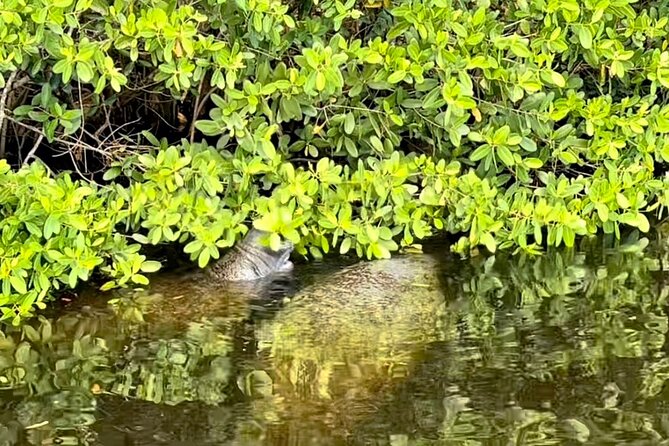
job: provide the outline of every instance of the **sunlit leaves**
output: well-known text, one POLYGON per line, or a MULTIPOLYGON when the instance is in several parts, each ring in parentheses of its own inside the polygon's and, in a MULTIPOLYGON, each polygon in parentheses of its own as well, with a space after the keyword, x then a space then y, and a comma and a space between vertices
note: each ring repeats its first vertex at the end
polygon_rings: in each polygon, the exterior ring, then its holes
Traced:
MULTIPOLYGON (((134 154, 135 140, 122 150, 100 150, 129 158, 111 164, 103 178, 113 190, 77 197, 61 190, 48 195, 39 181, 13 178, 4 190, 23 187, 18 199, 7 192, 7 239, 34 242, 22 266, 27 291, 42 283, 77 284, 98 267, 110 278, 108 287, 147 282, 145 275, 159 267, 133 248, 142 244, 178 243, 200 267, 210 264, 252 224, 269 231, 273 247, 281 237, 293 241, 299 254, 317 256, 337 251, 371 258, 386 257, 398 247, 438 232, 465 234, 453 247, 461 253, 484 245, 489 251, 512 248, 535 254, 539 245, 572 245, 578 236, 601 231, 618 235, 626 225, 648 231, 653 212, 662 212, 669 203, 665 180, 657 174, 669 160, 669 110, 660 100, 669 83, 669 53, 664 46, 667 19, 624 1, 614 7, 571 0, 538 5, 524 1, 494 8, 439 0, 432 2, 377 2, 384 12, 378 17, 352 0, 325 1, 307 12, 283 2, 266 0, 180 4, 168 8, 152 4, 102 6, 87 0, 61 0, 48 7, 28 2, 25 14, 2 10, 0 79, 4 82, 18 66, 27 79, 15 96, 23 100, 6 111, 30 133, 41 132, 49 146, 70 151, 74 138, 87 139, 112 115, 120 102, 149 120, 137 124, 153 128, 158 119, 199 141, 204 137, 216 148, 146 137, 153 149, 134 154), (160 105, 178 112, 146 117, 149 96, 175 102, 160 105), (35 215, 25 210, 31 202, 40 209, 35 215), (59 205, 64 200, 74 207, 72 212, 59 205)), ((9 294, 22 285, 8 273, 18 266, 7 264, 2 281, 9 294)))

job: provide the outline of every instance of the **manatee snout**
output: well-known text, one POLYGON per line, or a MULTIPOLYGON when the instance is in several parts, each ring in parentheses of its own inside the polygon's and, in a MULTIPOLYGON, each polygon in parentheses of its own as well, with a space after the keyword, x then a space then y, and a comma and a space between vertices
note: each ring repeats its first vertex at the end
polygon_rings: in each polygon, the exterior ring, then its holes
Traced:
POLYGON ((294 249, 294 244, 288 240, 283 240, 278 250, 272 250, 263 240, 268 234, 263 231, 252 228, 242 241, 236 245, 218 262, 211 267, 211 272, 218 280, 229 281, 251 281, 261 279, 276 273, 286 273, 292 271, 294 267, 290 260, 290 256, 294 249))

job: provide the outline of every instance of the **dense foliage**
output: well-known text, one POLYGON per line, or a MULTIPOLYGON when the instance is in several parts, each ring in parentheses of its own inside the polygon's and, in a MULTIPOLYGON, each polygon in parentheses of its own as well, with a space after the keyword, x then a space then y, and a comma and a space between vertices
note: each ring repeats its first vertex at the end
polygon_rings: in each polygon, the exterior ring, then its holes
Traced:
POLYGON ((77 0, 0 0, 0 151, 16 167, 37 158, 56 171, 68 166, 82 179, 46 176, 40 166, 13 172, 5 167, 2 180, 26 192, 23 196, 3 198, 1 230, 1 302, 5 319, 24 314, 62 282, 71 286, 100 266, 111 279, 106 287, 146 282, 141 272, 158 268, 139 254, 141 244, 179 243, 202 267, 238 238, 250 221, 274 233, 270 243, 277 243, 280 235, 297 243, 299 253, 317 256, 333 251, 378 259, 439 230, 461 235, 453 249, 464 253, 481 246, 536 253, 544 246, 574 245, 575 238, 601 232, 618 235, 625 226, 647 231, 669 202, 669 180, 663 175, 669 156, 664 134, 669 133, 669 63, 667 6, 662 2, 605 1, 494 1, 398 0, 393 2, 355 1, 206 0, 201 2, 77 0), (62 197, 82 203, 70 213, 62 197), (41 194, 59 203, 53 208, 41 194))

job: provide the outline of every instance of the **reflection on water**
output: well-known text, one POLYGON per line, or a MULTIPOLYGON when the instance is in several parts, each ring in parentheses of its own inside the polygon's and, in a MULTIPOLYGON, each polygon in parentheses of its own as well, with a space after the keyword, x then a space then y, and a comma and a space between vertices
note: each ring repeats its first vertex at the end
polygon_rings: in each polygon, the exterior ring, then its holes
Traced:
POLYGON ((298 267, 298 276, 251 288, 216 286, 196 274, 158 276, 148 291, 102 296, 91 291, 67 311, 0 333, 0 445, 84 444, 89 445, 297 445, 588 444, 669 444, 669 357, 667 353, 667 252, 656 245, 640 251, 638 242, 611 249, 600 239, 583 246, 579 252, 558 251, 536 258, 498 256, 464 261, 441 255, 406 256, 390 263, 379 262, 346 269, 333 263, 298 267))

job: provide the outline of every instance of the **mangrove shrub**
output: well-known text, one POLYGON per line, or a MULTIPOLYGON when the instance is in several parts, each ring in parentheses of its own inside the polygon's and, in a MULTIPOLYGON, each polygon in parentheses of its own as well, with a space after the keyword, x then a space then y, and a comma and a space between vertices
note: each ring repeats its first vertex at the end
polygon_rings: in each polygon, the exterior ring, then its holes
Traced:
POLYGON ((277 244, 281 236, 294 241, 300 254, 319 256, 332 251, 379 259, 438 231, 459 235, 452 249, 464 253, 480 247, 538 253, 545 246, 573 245, 577 237, 634 228, 646 233, 669 201, 669 181, 664 174, 669 157, 669 103, 668 4, 625 0, 474 0, 356 0, 205 0, 198 2, 150 0, 0 0, 0 155, 8 159, 0 178, 20 192, 3 189, 0 252, 1 303, 7 317, 24 314, 62 285, 73 286, 99 268, 108 278, 105 288, 147 282, 143 273, 159 267, 140 253, 142 244, 178 243, 202 267, 237 240, 251 223, 272 233, 269 243, 277 244))

